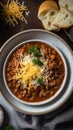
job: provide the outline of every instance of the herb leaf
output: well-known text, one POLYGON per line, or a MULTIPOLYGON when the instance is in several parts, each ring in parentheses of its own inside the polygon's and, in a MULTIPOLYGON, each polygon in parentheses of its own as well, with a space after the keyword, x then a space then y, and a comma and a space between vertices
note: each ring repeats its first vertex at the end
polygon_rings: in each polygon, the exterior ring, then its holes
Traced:
POLYGON ((37 59, 33 59, 33 63, 40 66, 40 68, 43 64, 42 60, 41 62, 37 57, 37 59))
POLYGON ((13 126, 12 125, 8 125, 5 129, 6 130, 14 130, 13 126))
POLYGON ((39 57, 40 55, 40 48, 36 45, 32 47, 31 47, 28 52, 31 54, 32 54, 36 57, 39 57))
POLYGON ((38 78, 37 82, 38 84, 42 84, 43 80, 40 78, 38 78))

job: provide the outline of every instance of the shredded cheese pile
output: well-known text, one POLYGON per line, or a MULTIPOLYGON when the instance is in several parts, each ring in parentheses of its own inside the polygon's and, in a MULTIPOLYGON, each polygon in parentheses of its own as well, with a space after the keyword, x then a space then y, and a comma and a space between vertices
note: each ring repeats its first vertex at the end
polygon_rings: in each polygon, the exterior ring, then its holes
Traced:
POLYGON ((20 68, 18 68, 16 73, 13 78, 13 79, 18 80, 22 79, 21 80, 22 84, 26 84, 31 83, 32 85, 32 80, 38 78, 36 77, 41 77, 41 68, 33 63, 34 62, 29 61, 28 63, 28 60, 26 64, 23 63, 25 62, 20 62, 19 65, 20 63, 20 68))
POLYGON ((16 72, 14 76, 11 78, 17 80, 21 80, 22 85, 23 84, 26 84, 31 83, 32 85, 32 80, 38 79, 37 78, 42 76, 41 69, 41 67, 37 65, 35 65, 32 61, 32 60, 29 55, 27 56, 25 56, 23 61, 19 61, 19 67, 16 68, 16 72))
POLYGON ((23 14, 24 11, 28 10, 26 6, 19 4, 21 3, 17 0, 16 1, 12 0, 8 0, 7 4, 4 4, 0 2, 0 6, 1 5, 3 9, 2 10, 2 15, 4 19, 6 22, 6 23, 10 23, 8 24, 15 26, 17 23, 18 25, 17 19, 22 20, 20 21, 25 21, 26 24, 27 22, 23 14))

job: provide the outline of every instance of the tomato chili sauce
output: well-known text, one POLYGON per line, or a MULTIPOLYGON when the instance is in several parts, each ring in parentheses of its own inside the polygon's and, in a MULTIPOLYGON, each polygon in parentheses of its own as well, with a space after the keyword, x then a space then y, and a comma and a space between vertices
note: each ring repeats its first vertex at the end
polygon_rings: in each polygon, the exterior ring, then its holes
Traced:
POLYGON ((61 57, 55 49, 54 49, 50 46, 44 43, 40 42, 30 42, 21 46, 14 51, 11 55, 8 61, 6 68, 6 78, 8 86, 12 93, 18 98, 24 101, 29 102, 38 102, 43 101, 50 98, 51 97, 58 91, 61 86, 62 83, 65 75, 65 70, 63 61, 61 57))

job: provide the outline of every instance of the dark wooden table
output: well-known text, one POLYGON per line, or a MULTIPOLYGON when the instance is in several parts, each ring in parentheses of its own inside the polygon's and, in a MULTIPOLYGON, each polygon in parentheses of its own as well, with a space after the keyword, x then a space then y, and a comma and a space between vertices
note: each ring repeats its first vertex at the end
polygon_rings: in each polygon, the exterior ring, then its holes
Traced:
MULTIPOLYGON (((30 12, 28 16, 25 16, 28 23, 28 24, 23 23, 25 22, 20 22, 20 20, 18 25, 15 26, 17 27, 8 26, 10 25, 5 25, 5 22, 1 20, 1 16, 0 19, 0 48, 4 43, 5 41, 15 34, 21 31, 31 29, 44 29, 40 21, 37 16, 38 12, 39 5, 45 0, 20 0, 20 2, 24 1, 25 5, 29 8, 28 9, 30 12)), ((73 50, 73 43, 65 33, 62 29, 61 31, 57 32, 53 32, 55 33, 64 39, 73 50)), ((5 2, 8 0, 3 0, 1 1, 5 2)), ((57 0, 56 1, 57 3, 57 0)))

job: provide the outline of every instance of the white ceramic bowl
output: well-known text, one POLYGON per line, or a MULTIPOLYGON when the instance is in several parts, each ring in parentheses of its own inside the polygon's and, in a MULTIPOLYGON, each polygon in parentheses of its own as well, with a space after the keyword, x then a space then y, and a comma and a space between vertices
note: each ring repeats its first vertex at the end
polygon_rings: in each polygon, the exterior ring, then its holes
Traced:
POLYGON ((64 56, 61 52, 60 50, 50 43, 49 45, 49 42, 43 41, 45 40, 31 39, 33 40, 28 40, 19 44, 12 49, 7 56, 5 60, 3 68, 3 72, 4 82, 7 89, 10 94, 17 100, 28 105, 42 105, 52 101, 53 100, 61 93, 64 88, 65 84, 67 79, 68 71, 66 60, 64 56), (43 101, 37 102, 31 103, 33 102, 27 102, 20 99, 15 96, 11 91, 8 86, 5 75, 6 75, 5 71, 6 73, 6 66, 9 58, 16 49, 20 47, 18 46, 20 46, 29 42, 30 42, 30 45, 32 41, 37 41, 47 44, 57 51, 58 53, 61 57, 63 61, 65 69, 65 75, 62 83, 59 89, 53 96, 48 99, 43 101))

